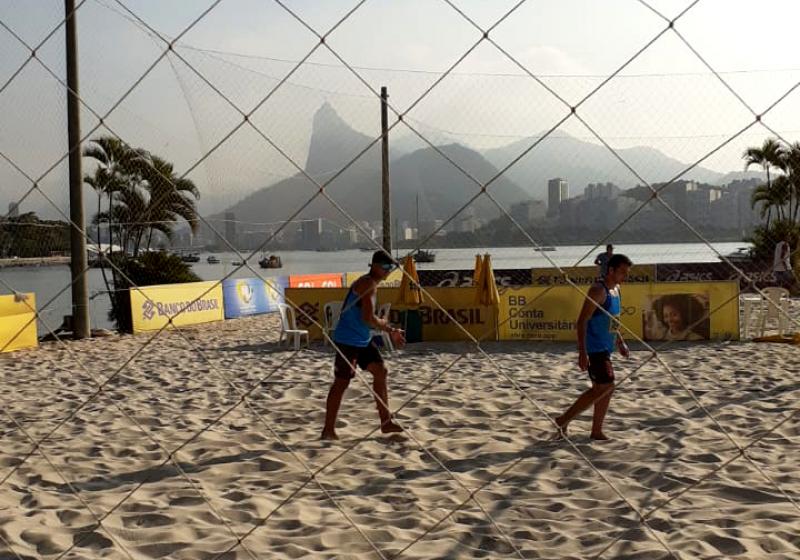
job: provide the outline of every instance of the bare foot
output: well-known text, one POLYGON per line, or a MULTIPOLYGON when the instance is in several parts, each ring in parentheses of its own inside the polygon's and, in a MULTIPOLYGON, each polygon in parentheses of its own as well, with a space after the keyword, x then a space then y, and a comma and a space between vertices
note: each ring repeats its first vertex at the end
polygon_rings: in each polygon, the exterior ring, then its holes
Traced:
POLYGON ((563 438, 567 436, 568 423, 564 420, 562 416, 560 416, 555 419, 555 423, 557 424, 558 428, 554 435, 551 438, 551 440, 558 440, 563 438))
POLYGON ((327 432, 323 431, 321 435, 321 439, 324 440, 337 440, 339 439, 338 435, 334 432, 327 432))
POLYGON ((603 433, 602 432, 598 434, 591 433, 590 437, 592 440, 605 441, 612 439, 603 433))
POLYGON ((403 429, 398 425, 390 421, 381 426, 382 433, 396 433, 403 432, 403 429))

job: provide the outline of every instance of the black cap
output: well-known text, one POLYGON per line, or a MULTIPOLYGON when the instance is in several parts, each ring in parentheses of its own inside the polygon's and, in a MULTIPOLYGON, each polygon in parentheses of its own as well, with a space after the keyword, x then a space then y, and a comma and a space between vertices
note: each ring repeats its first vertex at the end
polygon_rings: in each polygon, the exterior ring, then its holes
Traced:
POLYGON ((380 265, 389 264, 393 265, 395 264, 390 255, 383 250, 379 250, 374 252, 372 257, 371 264, 374 265, 380 265))

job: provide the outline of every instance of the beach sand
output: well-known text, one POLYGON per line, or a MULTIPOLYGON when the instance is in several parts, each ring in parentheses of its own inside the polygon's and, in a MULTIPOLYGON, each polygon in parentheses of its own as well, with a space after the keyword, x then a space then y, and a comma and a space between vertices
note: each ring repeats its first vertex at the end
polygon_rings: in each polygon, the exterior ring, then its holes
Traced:
MULTIPOLYGON (((586 376, 577 370, 573 343, 485 343, 488 358, 466 343, 416 344, 389 356, 391 406, 415 397, 397 416, 410 433, 400 436, 368 435, 378 422, 372 397, 361 379, 354 380, 341 408, 338 443, 319 440, 332 364, 331 350, 318 344, 296 353, 277 348, 277 318, 264 316, 162 333, 148 344, 152 335, 120 336, 43 347, 0 356, 2 405, 0 467, 0 558, 75 558, 353 558, 513 558, 591 558, 609 546, 602 558, 668 558, 667 547, 679 558, 800 558, 800 414, 749 448, 747 454, 764 473, 759 473, 667 370, 636 345, 631 360, 616 360, 618 381, 639 368, 618 386, 606 424, 610 442, 590 442, 588 411, 570 427, 571 441, 548 441, 553 427, 536 406, 553 415, 561 413, 587 385, 586 376), (684 494, 647 516, 648 533, 634 509, 644 514, 685 490, 684 494), (30 443, 51 435, 36 451, 30 443), (699 485, 694 483, 731 461, 699 485), (462 354, 449 371, 434 379, 462 354), (107 379, 130 360, 120 374, 107 379), (785 496, 765 476, 781 486, 785 496)), ((799 409, 800 360, 796 346, 745 342, 670 344, 658 355, 740 445, 744 446, 799 409)))

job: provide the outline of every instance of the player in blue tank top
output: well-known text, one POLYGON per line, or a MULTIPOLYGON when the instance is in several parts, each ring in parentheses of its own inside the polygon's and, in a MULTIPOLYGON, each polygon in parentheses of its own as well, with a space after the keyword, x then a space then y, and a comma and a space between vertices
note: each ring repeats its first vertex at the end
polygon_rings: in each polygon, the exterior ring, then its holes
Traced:
POLYGON ((355 376, 355 367, 369 371, 373 377, 373 390, 383 433, 401 432, 402 428, 393 422, 388 405, 387 370, 380 353, 372 342, 371 330, 375 329, 390 333, 396 346, 402 346, 405 342, 403 330, 390 326, 388 318, 380 318, 375 315, 378 285, 396 266, 390 255, 381 250, 373 254, 369 273, 356 280, 350 288, 343 303, 341 313, 333 337, 336 353, 334 364, 334 381, 327 398, 325 423, 322 433, 322 439, 338 440, 335 430, 335 425, 342 399, 351 379, 355 376))
POLYGON ((591 438, 597 440, 610 439, 603 433, 603 424, 614 389, 614 373, 611 356, 616 347, 624 357, 628 357, 629 351, 619 331, 619 317, 621 309, 620 284, 626 280, 632 261, 624 255, 616 254, 609 258, 605 276, 591 287, 585 300, 576 324, 579 356, 578 363, 581 370, 587 371, 593 386, 583 393, 567 411, 556 419, 560 434, 566 434, 569 423, 586 409, 594 405, 591 438))

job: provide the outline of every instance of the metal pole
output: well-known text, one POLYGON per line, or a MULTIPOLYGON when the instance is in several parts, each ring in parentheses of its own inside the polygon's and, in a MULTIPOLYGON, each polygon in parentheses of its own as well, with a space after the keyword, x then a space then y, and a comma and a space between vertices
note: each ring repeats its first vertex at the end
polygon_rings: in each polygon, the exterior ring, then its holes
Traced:
POLYGON ((388 104, 387 106, 388 94, 387 89, 384 85, 381 89, 381 117, 382 139, 382 201, 383 247, 390 256, 392 251, 391 218, 391 207, 389 173, 388 124, 388 104))
POLYGON ((72 222, 70 238, 72 293, 72 318, 74 338, 85 338, 90 336, 88 297, 88 289, 86 276, 87 262, 87 252, 84 232, 85 226, 81 161, 79 104, 78 97, 78 59, 75 5, 75 0, 65 0, 66 40, 67 98, 69 164, 70 218, 72 222))

